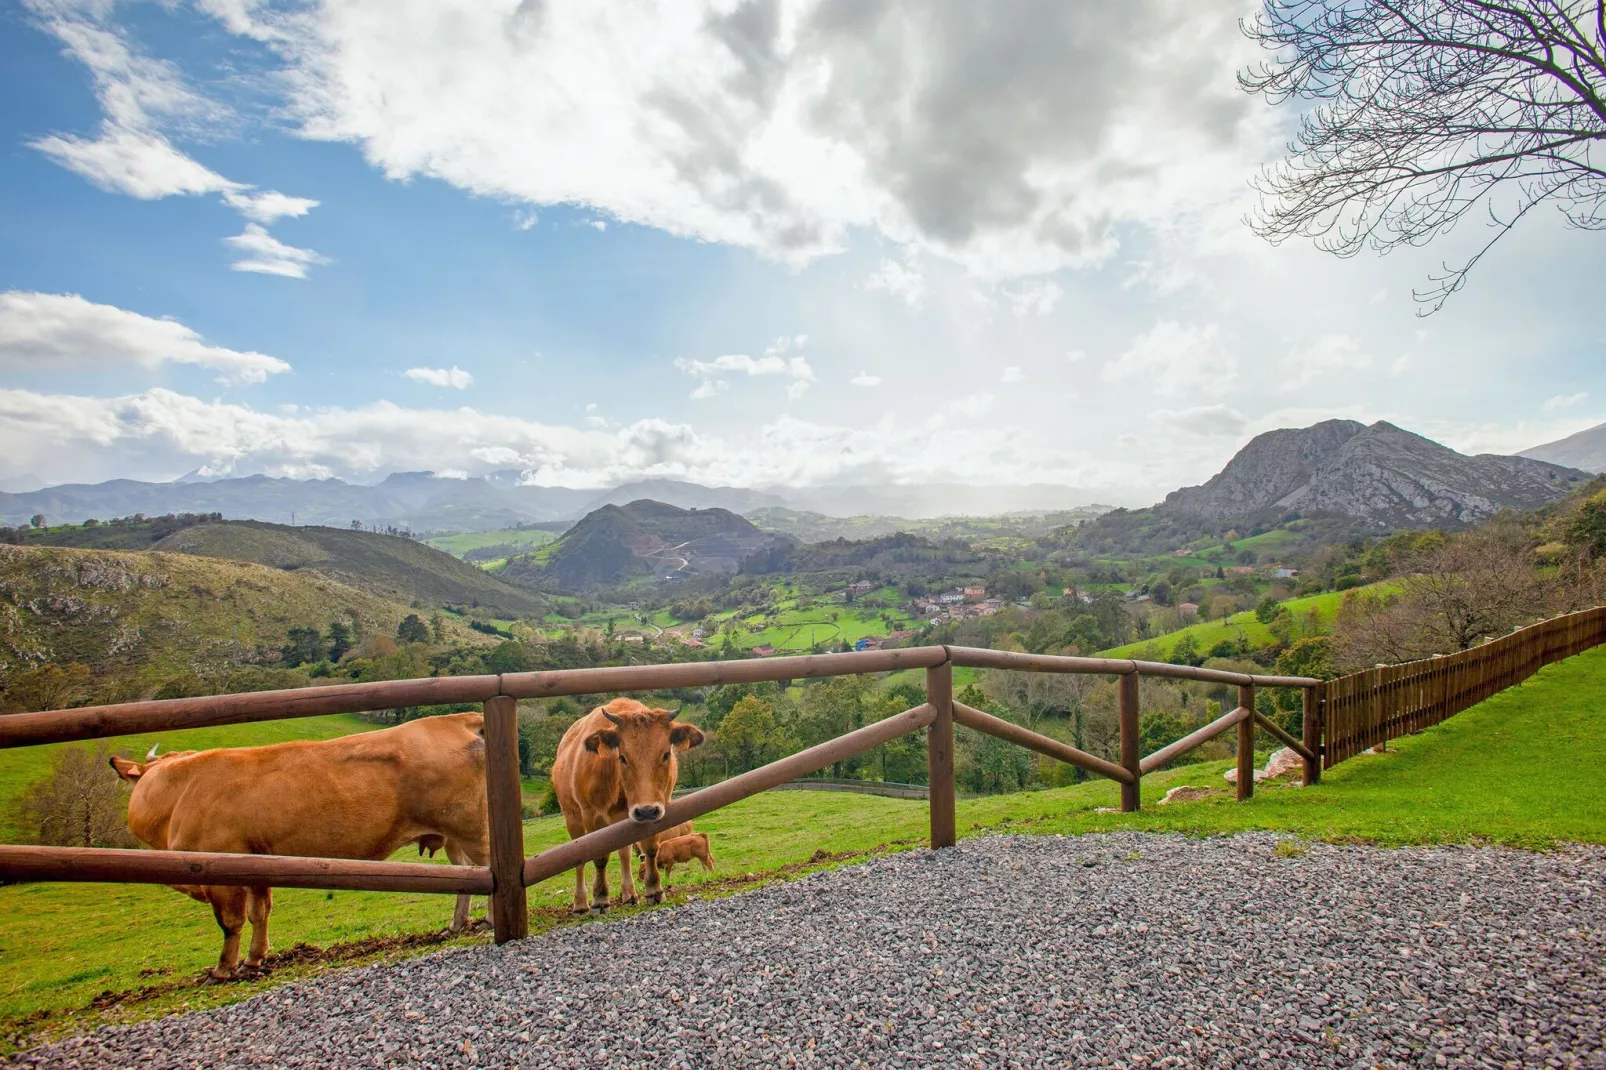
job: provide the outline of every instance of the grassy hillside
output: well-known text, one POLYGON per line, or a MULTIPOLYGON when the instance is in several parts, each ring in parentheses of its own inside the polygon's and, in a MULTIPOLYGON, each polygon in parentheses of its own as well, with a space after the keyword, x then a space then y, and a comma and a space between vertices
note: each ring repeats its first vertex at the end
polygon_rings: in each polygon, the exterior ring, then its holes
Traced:
POLYGON ((293 527, 250 521, 192 526, 162 540, 155 548, 165 551, 252 562, 283 570, 312 571, 397 602, 487 608, 506 618, 545 613, 545 602, 530 592, 508 584, 442 551, 409 538, 327 527, 293 527))
MULTIPOLYGON (((1127 644, 1101 652, 1101 656, 1116 657, 1130 657, 1147 648, 1157 647, 1163 656, 1167 656, 1178 641, 1185 635, 1193 636, 1201 651, 1207 651, 1219 641, 1245 639, 1252 646, 1268 645, 1274 640, 1266 625, 1260 622, 1253 611, 1244 611, 1219 620, 1199 623, 1155 638, 1127 644)), ((1323 627, 1331 626, 1342 599, 1349 592, 1325 592, 1316 595, 1286 600, 1280 604, 1301 621, 1313 610, 1323 627)))
MULTIPOLYGON (((291 626, 327 627, 332 619, 354 621, 359 634, 392 633, 409 608, 311 570, 290 572, 259 565, 184 554, 152 552, 117 552, 0 545, 0 676, 13 667, 45 661, 85 663, 97 671, 148 667, 157 676, 184 671, 217 672, 253 659, 263 650, 278 650, 291 626)), ((452 638, 473 644, 487 641, 456 621, 447 621, 452 638)))
POLYGON ((560 533, 549 530, 530 528, 515 528, 437 536, 423 540, 429 545, 460 559, 475 551, 484 551, 494 548, 495 554, 477 554, 475 563, 484 568, 489 561, 533 550, 555 541, 560 533))
MULTIPOLYGON (((1233 803, 1222 779, 1225 762, 1204 763, 1145 778, 1142 814, 1104 812, 1118 802, 1116 786, 1103 781, 1069 788, 959 801, 958 822, 962 837, 990 830, 1069 834, 1116 829, 1149 829, 1204 834, 1268 828, 1307 838, 1389 844, 1478 841, 1542 848, 1558 841, 1606 843, 1606 786, 1594 773, 1606 760, 1606 653, 1603 648, 1547 668, 1530 680, 1418 736, 1393 742, 1387 754, 1359 756, 1327 773, 1321 786, 1261 785, 1251 803, 1233 803), (1166 789, 1185 784, 1217 789, 1200 801, 1156 807, 1166 789)), ((281 953, 268 980, 206 986, 198 976, 216 957, 220 938, 207 910, 162 887, 31 884, 0 888, 0 1019, 7 1037, 44 1027, 79 1026, 231 1001, 333 964, 368 961, 432 946, 452 907, 447 896, 276 890, 273 941, 281 953), (281 954, 303 941, 315 947, 281 954)), ((718 871, 676 871, 672 900, 733 892, 757 882, 921 844, 929 820, 924 802, 815 792, 762 794, 697 821, 711 835, 718 871)), ((566 874, 531 889, 532 931, 571 923, 566 911, 571 879, 566 874)), ((539 818, 524 827, 527 852, 565 840, 561 820, 539 818)), ((1295 845, 1286 864, 1299 864, 1295 845)))

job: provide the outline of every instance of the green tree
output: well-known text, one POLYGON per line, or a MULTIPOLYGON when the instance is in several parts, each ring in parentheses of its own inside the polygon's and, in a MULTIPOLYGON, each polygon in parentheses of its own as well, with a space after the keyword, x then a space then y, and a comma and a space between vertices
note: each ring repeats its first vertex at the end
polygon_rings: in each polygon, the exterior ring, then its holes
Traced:
POLYGON ((430 628, 433 641, 438 644, 444 644, 446 640, 446 635, 444 618, 441 612, 437 611, 432 614, 430 621, 430 628))
POLYGON ((1168 660, 1173 664, 1195 666, 1202 665, 1204 658, 1200 651, 1197 639, 1193 633, 1184 633, 1173 646, 1168 660))
POLYGON ((350 628, 342 621, 337 620, 330 623, 328 637, 328 657, 330 661, 339 662, 351 648, 353 636, 350 628))
POLYGON ((786 749, 781 731, 772 708, 760 698, 750 695, 737 702, 720 722, 716 734, 716 741, 724 754, 735 761, 739 771, 746 771, 762 765, 776 757, 786 749))
POLYGON ((29 524, 36 529, 42 529, 46 527, 46 517, 41 513, 37 513, 30 517, 29 524))
MULTIPOLYGON (((804 695, 798 725, 804 745, 815 745, 857 729, 865 724, 866 708, 872 685, 868 678, 860 676, 845 676, 824 679, 808 687, 804 695)), ((863 755, 833 763, 831 776, 840 777, 850 776, 864 764, 863 755)))
POLYGON ((7 680, 0 704, 0 708, 6 713, 51 710, 65 708, 81 703, 87 695, 90 678, 89 667, 75 661, 64 666, 47 662, 37 667, 14 674, 7 680))
POLYGON ((1269 594, 1262 597, 1257 604, 1255 611, 1256 618, 1260 623, 1269 625, 1277 616, 1280 604, 1276 598, 1269 594))
POLYGON ((282 663, 287 667, 293 668, 303 664, 320 662, 329 654, 328 647, 316 627, 295 626, 288 629, 286 643, 281 647, 282 663))
POLYGON ((1591 558, 1606 556, 1606 491, 1602 491, 1584 502, 1563 527, 1564 538, 1570 543, 1583 546, 1591 558))
POLYGON ((396 633, 397 641, 404 643, 427 643, 430 639, 430 634, 427 626, 421 618, 415 613, 409 613, 398 626, 396 633))

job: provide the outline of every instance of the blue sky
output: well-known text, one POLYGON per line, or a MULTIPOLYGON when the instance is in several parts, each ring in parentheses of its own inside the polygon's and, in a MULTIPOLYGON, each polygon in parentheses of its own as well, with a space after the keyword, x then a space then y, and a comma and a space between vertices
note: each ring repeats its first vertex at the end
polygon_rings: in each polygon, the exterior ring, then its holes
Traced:
POLYGON ((1226 0, 948 5, 757 0, 708 4, 434 3, 33 0, 0 8, 0 479, 172 478, 192 469, 375 480, 393 470, 525 470, 532 481, 594 487, 649 475, 753 486, 872 482, 1063 483, 1131 502, 1207 477, 1253 433, 1334 416, 1391 420, 1464 450, 1509 452, 1562 436, 1606 418, 1606 331, 1596 309, 1606 241, 1543 218, 1507 240, 1446 310, 1422 320, 1410 290, 1480 237, 1472 224, 1420 253, 1339 261, 1296 243, 1273 249, 1246 231, 1250 177, 1277 154, 1293 118, 1239 93, 1231 75, 1253 55, 1234 27, 1247 5, 1226 0))

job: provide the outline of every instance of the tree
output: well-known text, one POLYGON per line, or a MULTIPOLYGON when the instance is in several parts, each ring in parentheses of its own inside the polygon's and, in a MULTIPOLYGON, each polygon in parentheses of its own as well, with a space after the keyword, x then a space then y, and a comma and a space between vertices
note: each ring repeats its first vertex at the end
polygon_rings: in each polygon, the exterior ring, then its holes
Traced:
POLYGON ((29 519, 30 526, 36 529, 43 529, 46 525, 46 517, 41 513, 36 513, 29 519))
POLYGON ((14 674, 6 683, 0 708, 5 712, 41 711, 65 708, 82 701, 87 693, 90 676, 88 668, 81 663, 73 662, 64 666, 48 663, 14 674))
POLYGON ((1292 100, 1317 102, 1302 117, 1289 159, 1262 175, 1262 207, 1251 224, 1273 243, 1295 236, 1314 238, 1318 247, 1346 258, 1369 246, 1381 252, 1427 243, 1478 207, 1487 212, 1494 234, 1470 259, 1430 280, 1435 286, 1416 298, 1435 312, 1458 289, 1481 258, 1533 208, 1552 203, 1579 229, 1606 229, 1606 167, 1600 157, 1606 138, 1606 20, 1600 0, 1270 0, 1244 31, 1276 57, 1239 75, 1240 86, 1277 104, 1292 100))
POLYGON ((282 661, 285 666, 293 668, 302 664, 320 662, 329 654, 328 648, 318 630, 314 627, 295 626, 288 629, 286 643, 281 649, 282 661))
POLYGON ((114 752, 106 741, 90 745, 65 747, 54 756, 48 773, 25 788, 11 803, 8 817, 25 842, 51 846, 132 848, 139 846, 126 827, 126 790, 108 763, 114 752))
POLYGON ((1263 624, 1270 624, 1277 616, 1280 610, 1280 604, 1274 596, 1267 594, 1260 599, 1255 608, 1256 619, 1263 624))
POLYGON ((1563 533, 1567 541, 1582 546, 1591 558, 1606 557, 1606 491, 1602 491, 1585 500, 1563 526, 1563 533))
POLYGON ((430 634, 427 626, 416 613, 409 613, 398 626, 396 634, 398 641, 404 643, 429 643, 430 634))
POLYGON ((444 616, 437 610, 431 617, 430 622, 431 635, 435 643, 442 644, 446 642, 446 636, 444 616))
MULTIPOLYGON (((806 745, 818 744, 862 727, 865 722, 866 705, 872 685, 867 678, 860 676, 842 676, 821 680, 808 687, 804 694, 798 726, 806 745)), ((861 756, 834 763, 831 776, 843 777, 858 769, 864 760, 861 756)))
POLYGON ((330 661, 339 662, 352 647, 352 636, 351 629, 344 622, 337 620, 330 623, 328 638, 329 646, 327 655, 330 661))
POLYGON ((734 759, 739 771, 746 771, 757 767, 777 756, 784 748, 781 732, 771 707, 759 697, 749 695, 737 702, 719 723, 716 740, 722 752, 729 758, 734 759))

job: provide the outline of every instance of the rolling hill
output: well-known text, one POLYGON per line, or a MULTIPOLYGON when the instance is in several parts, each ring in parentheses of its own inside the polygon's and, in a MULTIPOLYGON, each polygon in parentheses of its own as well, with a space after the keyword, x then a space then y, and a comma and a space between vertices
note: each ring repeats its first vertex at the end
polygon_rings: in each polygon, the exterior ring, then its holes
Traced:
MULTIPOLYGON (((409 611, 406 605, 339 582, 315 571, 288 571, 260 565, 178 553, 98 551, 51 547, 17 547, 0 544, 0 674, 45 661, 85 663, 98 674, 113 670, 151 668, 158 676, 186 670, 206 674, 260 661, 283 644, 290 626, 312 626, 324 630, 337 618, 354 624, 359 635, 392 633, 409 611)), ((452 639, 470 643, 487 641, 455 620, 445 622, 452 639)))
POLYGON ((1606 473, 1606 422, 1576 433, 1565 438, 1522 451, 1521 456, 1560 465, 1568 466, 1595 473, 1606 473))
POLYGON ((328 527, 290 527, 253 521, 237 521, 190 526, 159 541, 154 550, 250 562, 285 571, 309 571, 405 605, 415 601, 428 605, 491 609, 504 618, 543 614, 547 603, 527 590, 513 586, 432 546, 403 537, 328 527))
POLYGON ((724 509, 688 509, 650 500, 638 500, 622 506, 609 504, 590 512, 550 546, 532 555, 511 559, 501 574, 513 582, 575 590, 606 586, 645 576, 667 577, 705 572, 735 573, 743 560, 758 551, 785 541, 785 537, 761 531, 746 519, 724 509))

